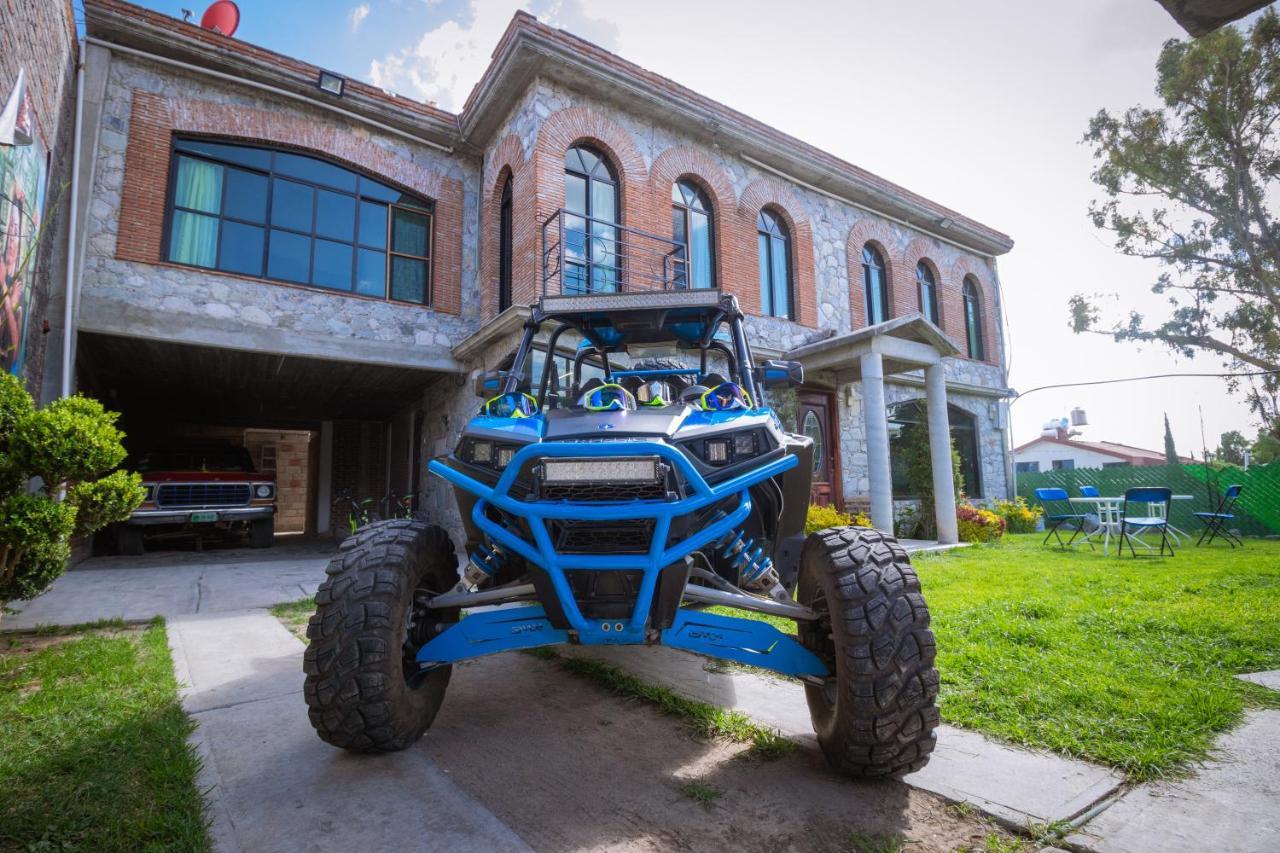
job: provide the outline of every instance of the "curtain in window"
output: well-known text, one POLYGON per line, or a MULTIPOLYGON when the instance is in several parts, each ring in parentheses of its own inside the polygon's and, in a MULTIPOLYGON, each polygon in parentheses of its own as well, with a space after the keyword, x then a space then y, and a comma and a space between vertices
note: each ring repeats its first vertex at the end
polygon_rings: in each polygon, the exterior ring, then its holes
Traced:
POLYGON ((691 285, 695 288, 709 288, 713 286, 710 223, 708 215, 695 211, 690 211, 691 232, 689 242, 691 256, 690 273, 691 285))
POLYGON ((213 267, 216 259, 218 220, 215 216, 204 216, 194 210, 215 215, 220 211, 222 188, 222 168, 218 165, 182 157, 179 161, 175 190, 175 207, 187 209, 174 211, 171 239, 170 259, 180 263, 213 267))

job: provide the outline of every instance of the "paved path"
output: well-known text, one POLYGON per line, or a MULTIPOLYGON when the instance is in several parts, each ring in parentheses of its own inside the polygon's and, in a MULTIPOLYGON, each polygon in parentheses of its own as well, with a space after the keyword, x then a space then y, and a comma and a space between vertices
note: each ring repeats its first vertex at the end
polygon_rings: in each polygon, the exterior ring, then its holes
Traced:
POLYGON ((303 644, 268 613, 260 610, 177 616, 169 621, 170 644, 186 710, 199 723, 193 738, 204 760, 200 786, 209 791, 214 847, 220 853, 239 851, 274 853, 329 850, 462 850, 522 851, 530 849, 505 825, 455 784, 432 762, 413 750, 375 758, 354 757, 323 744, 310 728, 301 696, 303 644))
MULTIPOLYGON (((903 778, 908 784, 953 800, 965 801, 1016 826, 1070 819, 1115 790, 1123 778, 1107 769, 1045 753, 1003 746, 975 733, 942 725, 935 754, 925 769, 903 778)), ((661 684, 683 695, 721 707, 738 710, 755 720, 778 729, 784 735, 817 745, 801 684, 738 670, 707 666, 708 660, 664 647, 565 647, 560 652, 592 657, 631 672, 646 681, 661 684)))
POLYGON ((0 630, 26 630, 42 625, 69 625, 117 617, 130 621, 147 620, 157 615, 168 618, 188 614, 261 608, 313 595, 335 546, 325 541, 283 542, 270 549, 223 548, 201 552, 163 551, 136 557, 97 557, 83 562, 57 580, 50 589, 32 601, 12 604, 20 612, 0 619, 0 630))

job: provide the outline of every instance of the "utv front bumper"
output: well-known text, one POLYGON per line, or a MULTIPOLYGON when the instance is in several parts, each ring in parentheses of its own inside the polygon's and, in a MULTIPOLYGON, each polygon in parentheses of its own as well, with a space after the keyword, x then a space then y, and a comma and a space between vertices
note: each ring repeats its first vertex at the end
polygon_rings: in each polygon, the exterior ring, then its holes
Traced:
POLYGON ((428 470, 478 498, 472 510, 472 523, 495 543, 547 573, 555 602, 543 598, 543 604, 557 608, 566 627, 555 626, 542 605, 474 613, 422 646, 416 658, 426 667, 491 653, 573 641, 584 644, 640 644, 656 642, 794 675, 827 676, 827 666, 794 639, 763 622, 722 616, 679 608, 667 628, 655 629, 649 620, 659 576, 666 567, 682 563, 694 552, 713 545, 740 528, 753 509, 749 488, 798 465, 796 456, 781 456, 723 482, 711 486, 679 449, 659 441, 623 440, 596 442, 548 442, 529 445, 519 450, 492 487, 466 473, 433 459, 428 470), (602 502, 522 499, 510 494, 518 474, 528 463, 555 458, 610 459, 656 457, 679 472, 684 496, 674 500, 642 499, 602 502), (602 524, 643 520, 652 521, 652 533, 647 552, 584 554, 557 552, 547 525, 562 520, 602 524), (567 573, 577 570, 639 572, 640 582, 630 614, 623 618, 588 618, 577 603, 567 573), (723 505, 725 511, 682 538, 672 540, 673 521, 723 505), (532 542, 491 516, 504 515, 524 521, 532 542))

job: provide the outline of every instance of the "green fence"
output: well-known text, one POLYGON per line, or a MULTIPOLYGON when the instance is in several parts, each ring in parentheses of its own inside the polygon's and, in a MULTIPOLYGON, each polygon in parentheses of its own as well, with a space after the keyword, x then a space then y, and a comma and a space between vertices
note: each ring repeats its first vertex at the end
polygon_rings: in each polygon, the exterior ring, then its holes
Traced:
POLYGON ((1192 514, 1214 508, 1222 493, 1230 485, 1239 483, 1244 488, 1234 511, 1236 518, 1231 527, 1251 536, 1280 535, 1280 461, 1266 466, 1254 466, 1246 471, 1234 468, 1214 470, 1199 464, 1079 469, 1017 474, 1017 492, 1034 504, 1033 490, 1044 487, 1062 487, 1072 496, 1079 496, 1080 485, 1093 485, 1105 496, 1121 496, 1127 488, 1142 486, 1167 486, 1176 494, 1190 494, 1193 500, 1176 500, 1172 502, 1170 520, 1175 527, 1198 535, 1204 524, 1192 514))

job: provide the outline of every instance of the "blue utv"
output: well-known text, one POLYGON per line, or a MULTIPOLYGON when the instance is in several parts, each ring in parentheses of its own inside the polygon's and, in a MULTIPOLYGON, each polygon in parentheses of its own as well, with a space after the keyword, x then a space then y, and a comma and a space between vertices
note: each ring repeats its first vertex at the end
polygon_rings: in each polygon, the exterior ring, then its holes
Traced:
POLYGON ((308 629, 305 694, 311 722, 323 740, 350 751, 381 752, 404 749, 421 737, 441 707, 453 663, 499 652, 555 645, 662 645, 770 670, 802 681, 819 743, 833 767, 850 776, 879 777, 912 772, 927 763, 938 721, 934 639, 917 577, 898 542, 877 530, 849 527, 804 534, 813 465, 812 440, 789 432, 765 401, 766 389, 794 387, 804 379, 798 363, 754 360, 736 298, 714 289, 542 296, 506 369, 482 373, 475 384, 484 404, 466 426, 452 454, 431 461, 429 471, 452 485, 467 536, 463 569, 448 531, 423 519, 374 521, 345 542, 327 570, 308 629), (758 619, 720 615, 711 606, 795 620, 793 634, 758 619))

